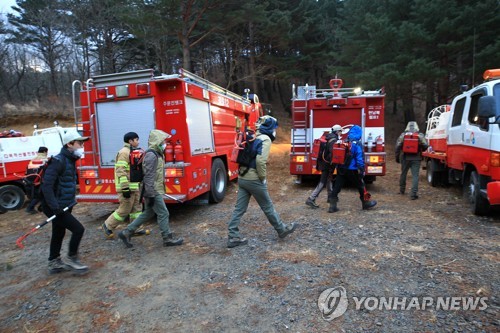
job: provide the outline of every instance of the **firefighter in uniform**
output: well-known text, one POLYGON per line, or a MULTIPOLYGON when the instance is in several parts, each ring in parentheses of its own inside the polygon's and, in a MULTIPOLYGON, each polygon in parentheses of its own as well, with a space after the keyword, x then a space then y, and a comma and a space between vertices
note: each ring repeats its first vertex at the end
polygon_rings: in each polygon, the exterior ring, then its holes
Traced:
MULTIPOLYGON (((119 201, 119 206, 107 219, 101 226, 107 238, 110 239, 114 238, 114 231, 119 224, 125 222, 128 216, 131 222, 139 216, 142 210, 142 206, 140 202, 140 182, 130 182, 130 153, 132 149, 138 149, 139 143, 139 137, 137 133, 133 132, 129 132, 124 135, 124 146, 118 153, 116 157, 115 168, 115 186, 119 201)), ((147 234, 149 230, 140 230, 138 234, 147 234)))
POLYGON ((428 144, 423 133, 420 134, 418 124, 414 121, 409 121, 405 130, 397 139, 395 150, 395 158, 397 163, 401 163, 401 173, 399 183, 400 190, 399 191, 400 194, 405 194, 407 173, 411 168, 412 179, 411 200, 415 200, 418 199, 418 187, 419 173, 422 157, 420 153, 428 148, 428 144), (415 153, 407 153, 402 151, 405 135, 409 134, 418 135, 418 151, 415 153), (402 152, 402 159, 400 159, 402 152))

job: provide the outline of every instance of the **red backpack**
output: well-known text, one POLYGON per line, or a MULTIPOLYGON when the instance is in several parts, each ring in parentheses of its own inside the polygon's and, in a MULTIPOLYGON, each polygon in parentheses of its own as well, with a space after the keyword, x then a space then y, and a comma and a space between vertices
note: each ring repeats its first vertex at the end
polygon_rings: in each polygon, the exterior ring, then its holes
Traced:
POLYGON ((418 153, 419 149, 419 137, 418 133, 406 133, 403 138, 403 144, 402 149, 403 153, 409 153, 414 154, 418 153))

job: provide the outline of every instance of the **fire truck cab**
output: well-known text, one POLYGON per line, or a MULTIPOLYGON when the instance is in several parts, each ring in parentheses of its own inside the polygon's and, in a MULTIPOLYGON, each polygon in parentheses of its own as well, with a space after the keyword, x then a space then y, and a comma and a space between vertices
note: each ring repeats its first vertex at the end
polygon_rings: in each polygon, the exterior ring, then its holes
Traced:
POLYGON ((322 89, 306 85, 292 88, 292 117, 290 167, 290 173, 297 176, 297 182, 301 182, 301 177, 305 175, 313 175, 321 173, 316 169, 316 160, 313 153, 313 142, 325 132, 330 132, 332 126, 339 123, 343 128, 342 140, 346 140, 348 129, 354 125, 358 125, 362 128, 363 134, 362 141, 364 145, 365 157, 365 182, 370 183, 374 181, 376 177, 385 175, 386 169, 385 136, 384 129, 384 103, 385 95, 382 89, 373 91, 364 91, 359 88, 344 88, 342 79, 330 79, 330 88, 322 89))
POLYGON ((80 194, 76 197, 79 202, 118 202, 114 184, 114 165, 117 152, 123 145, 123 134, 132 131, 138 133, 141 147, 147 149, 149 133, 153 129, 160 129, 171 135, 166 154, 165 184, 168 196, 167 203, 182 202, 196 198, 202 201, 219 202, 223 200, 228 180, 236 179, 238 166, 230 160, 232 150, 236 133, 255 126, 255 122, 262 114, 262 108, 256 95, 247 94, 240 96, 185 70, 180 70, 180 74, 154 76, 152 69, 96 76, 83 83, 79 81, 73 82, 74 107, 76 123, 83 125, 83 135, 91 137, 85 145, 85 155, 79 164, 80 194))
POLYGON ((471 206, 472 212, 477 215, 486 215, 492 206, 500 207, 500 69, 485 70, 484 76, 485 82, 455 97, 450 105, 445 105, 435 108, 429 113, 426 134, 429 144, 428 150, 422 153, 425 163, 427 179, 431 186, 436 186, 441 183, 459 184, 463 186, 464 196, 471 206))

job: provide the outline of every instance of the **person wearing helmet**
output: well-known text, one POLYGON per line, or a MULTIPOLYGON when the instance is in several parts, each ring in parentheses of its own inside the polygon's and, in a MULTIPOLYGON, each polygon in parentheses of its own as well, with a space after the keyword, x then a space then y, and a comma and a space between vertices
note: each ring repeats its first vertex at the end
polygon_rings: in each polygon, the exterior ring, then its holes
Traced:
POLYGON ((325 142, 321 143, 318 155, 316 169, 321 172, 321 174, 319 182, 314 190, 308 198, 305 203, 312 208, 319 208, 319 205, 315 201, 316 199, 326 185, 328 195, 330 195, 332 191, 332 178, 336 165, 332 165, 331 161, 333 145, 340 139, 342 132, 342 127, 337 124, 331 127, 331 132, 326 135, 325 142))
MULTIPOLYGON (((139 190, 141 182, 131 179, 130 160, 130 155, 132 150, 139 150, 139 137, 137 133, 133 132, 129 132, 124 135, 124 145, 117 154, 115 161, 114 173, 115 175, 115 186, 119 202, 119 207, 103 222, 101 226, 107 239, 114 239, 114 231, 119 224, 124 222, 128 217, 131 222, 141 213, 142 209, 140 201, 140 192, 139 190)), ((143 230, 137 234, 147 234, 150 230, 143 230)))
POLYGON ((338 195, 346 181, 348 181, 356 186, 359 193, 359 197, 362 203, 362 210, 373 208, 378 203, 374 200, 371 200, 365 196, 366 191, 363 179, 365 169, 363 149, 360 142, 362 135, 362 130, 360 126, 355 125, 351 127, 347 136, 347 140, 349 144, 347 155, 348 157, 342 166, 339 163, 337 170, 337 174, 332 192, 329 198, 330 200, 330 206, 328 212, 333 213, 338 211, 337 204, 339 200, 338 195))
POLYGON ((50 243, 50 248, 48 269, 50 274, 58 273, 67 270, 71 270, 77 274, 83 274, 88 271, 88 267, 79 261, 78 253, 80 242, 83 236, 85 229, 81 223, 72 215, 72 209, 76 202, 76 161, 82 157, 84 152, 84 142, 90 138, 81 136, 76 130, 67 130, 62 138, 63 146, 59 154, 53 157, 48 165, 43 177, 41 188, 43 195, 42 206, 42 210, 47 217, 55 216, 52 222, 52 235, 50 243), (67 256, 62 260, 60 256, 60 251, 67 228, 72 233, 69 245, 67 256))
POLYGON ((418 199, 418 183, 422 157, 421 152, 426 150, 428 146, 427 140, 425 138, 424 134, 419 132, 419 128, 417 122, 411 120, 407 125, 404 132, 399 136, 396 142, 395 153, 395 159, 397 163, 401 163, 401 173, 399 183, 399 193, 403 195, 405 194, 406 186, 406 180, 409 169, 412 175, 411 200, 415 200, 418 199), (418 146, 415 152, 405 152, 403 148, 405 139, 412 136, 418 137, 418 146))
POLYGON ((228 238, 227 247, 232 248, 238 246, 247 244, 249 240, 241 237, 239 226, 241 218, 248 208, 249 200, 253 196, 266 216, 268 220, 278 234, 279 238, 284 238, 295 231, 297 224, 284 224, 279 215, 276 211, 268 192, 267 185, 267 162, 272 142, 275 140, 278 123, 275 118, 266 115, 259 118, 256 124, 257 129, 256 133, 256 137, 253 141, 252 149, 256 152, 255 157, 251 162, 247 172, 242 172, 248 168, 244 167, 239 167, 238 188, 238 193, 234 211, 231 219, 228 224, 228 238))

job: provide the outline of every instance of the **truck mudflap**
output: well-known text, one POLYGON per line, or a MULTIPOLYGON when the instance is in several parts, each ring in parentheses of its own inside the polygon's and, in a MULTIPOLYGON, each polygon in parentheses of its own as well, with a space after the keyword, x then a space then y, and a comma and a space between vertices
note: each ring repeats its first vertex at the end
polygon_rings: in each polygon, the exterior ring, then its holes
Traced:
POLYGON ((486 194, 490 205, 500 205, 500 181, 495 181, 487 184, 486 194))

